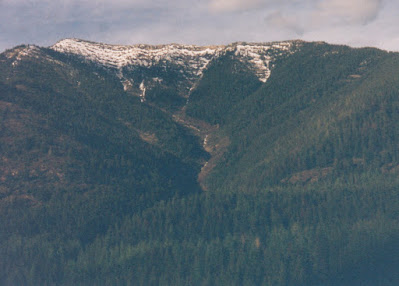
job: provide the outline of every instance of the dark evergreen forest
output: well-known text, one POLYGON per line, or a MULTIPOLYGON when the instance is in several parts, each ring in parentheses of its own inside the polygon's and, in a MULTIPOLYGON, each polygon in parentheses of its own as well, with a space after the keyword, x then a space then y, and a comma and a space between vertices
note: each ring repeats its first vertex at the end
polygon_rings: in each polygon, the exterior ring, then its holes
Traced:
MULTIPOLYGON (((144 102, 124 89, 114 72, 77 58, 41 48, 36 55, 14 64, 13 54, 24 47, 18 47, 0 54, 0 285, 330 285, 344 286, 355 285, 399 285, 399 54, 369 48, 357 49, 320 43, 304 43, 296 53, 278 59, 267 83, 260 82, 247 66, 232 53, 227 53, 210 64, 187 101, 180 96, 181 87, 173 85, 173 72, 167 80, 168 86, 156 86, 148 91, 148 100, 144 102)), ((161 72, 155 69, 147 72, 131 70, 132 75, 151 76, 161 72)))

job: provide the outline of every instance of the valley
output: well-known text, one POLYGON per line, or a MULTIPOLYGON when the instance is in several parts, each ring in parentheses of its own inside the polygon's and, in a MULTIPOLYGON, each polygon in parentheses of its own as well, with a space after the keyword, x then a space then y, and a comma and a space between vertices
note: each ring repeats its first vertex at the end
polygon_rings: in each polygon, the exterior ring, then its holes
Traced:
POLYGON ((371 48, 354 48, 318 42, 290 41, 266 43, 235 43, 224 46, 200 46, 176 44, 123 46, 98 43, 77 39, 64 39, 49 47, 22 45, 0 53, 0 285, 368 285, 398 285, 399 197, 399 54, 371 48))

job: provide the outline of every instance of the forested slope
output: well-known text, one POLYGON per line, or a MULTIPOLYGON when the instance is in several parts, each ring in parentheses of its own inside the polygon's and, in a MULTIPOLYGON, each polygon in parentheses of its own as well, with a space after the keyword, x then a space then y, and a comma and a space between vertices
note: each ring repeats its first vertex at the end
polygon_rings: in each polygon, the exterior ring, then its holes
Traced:
MULTIPOLYGON (((229 111, 221 125, 221 132, 229 138, 231 143, 224 158, 209 177, 208 181, 214 189, 226 186, 230 189, 239 188, 243 190, 260 189, 280 182, 305 183, 311 180, 332 179, 333 181, 342 176, 346 177, 356 173, 374 172, 381 173, 388 169, 395 169, 398 165, 398 137, 399 132, 397 122, 399 114, 399 82, 396 75, 398 71, 398 55, 372 49, 352 49, 345 47, 322 44, 306 44, 297 53, 277 64, 268 82, 236 104, 222 100, 226 104, 233 104, 227 108, 223 108, 221 112, 229 111)), ((187 109, 198 109, 194 104, 187 109)))
MULTIPOLYGON (((182 87, 173 82, 173 75, 162 69, 165 85, 148 86, 146 101, 122 84, 119 73, 76 56, 43 48, 20 46, 0 54, 0 285, 372 285, 399 285, 399 76, 399 55, 371 48, 360 49, 317 43, 301 42, 295 52, 277 57, 272 66, 271 74, 265 83, 258 79, 250 65, 232 50, 211 61, 187 95, 180 94, 182 87)), ((142 82, 162 72, 156 66, 146 71, 132 68, 124 70, 126 78, 131 73, 142 82)))

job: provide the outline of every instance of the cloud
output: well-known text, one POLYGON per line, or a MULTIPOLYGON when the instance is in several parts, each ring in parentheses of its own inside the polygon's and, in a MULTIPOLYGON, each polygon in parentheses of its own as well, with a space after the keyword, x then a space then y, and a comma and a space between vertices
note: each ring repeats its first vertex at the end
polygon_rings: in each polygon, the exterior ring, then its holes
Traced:
POLYGON ((266 42, 298 38, 356 45, 377 45, 381 47, 389 46, 392 50, 399 42, 399 20, 396 14, 399 9, 399 2, 394 0, 185 0, 15 0, 0 0, 0 51, 22 43, 31 43, 43 46, 52 44, 62 38, 73 37, 95 41, 124 44, 147 43, 168 43, 172 42, 202 44, 225 44, 238 41, 266 42))
POLYGON ((316 13, 318 13, 320 17, 325 18, 339 22, 340 21, 344 23, 351 24, 361 24, 363 25, 375 20, 383 5, 382 0, 324 0, 318 4, 316 13))
POLYGON ((298 16, 292 14, 288 16, 283 14, 281 11, 275 11, 273 12, 267 16, 265 20, 267 24, 272 26, 278 29, 280 29, 292 31, 297 35, 303 35, 304 31, 304 26, 300 23, 302 22, 298 17, 298 16))
POLYGON ((268 2, 269 1, 261 0, 211 0, 209 4, 209 7, 212 12, 229 12, 247 10, 256 8, 260 7, 266 3, 264 2, 268 2))
POLYGON ((302 4, 292 2, 290 5, 282 5, 265 17, 266 24, 276 29, 280 29, 286 31, 291 31, 291 35, 301 36, 316 31, 325 31, 341 27, 353 28, 357 26, 363 26, 371 23, 376 20, 383 7, 383 0, 304 0, 302 4))

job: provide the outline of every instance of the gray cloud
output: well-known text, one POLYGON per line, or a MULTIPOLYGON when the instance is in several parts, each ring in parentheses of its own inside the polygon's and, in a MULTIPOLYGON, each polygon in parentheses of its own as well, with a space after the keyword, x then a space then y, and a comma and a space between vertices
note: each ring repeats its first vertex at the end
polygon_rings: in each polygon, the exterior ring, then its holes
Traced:
POLYGON ((0 4, 0 29, 3 35, 7 37, 11 45, 22 43, 37 43, 41 45, 48 45, 53 43, 63 37, 76 37, 94 40, 103 40, 97 37, 107 33, 123 30, 128 27, 132 30, 158 22, 167 13, 168 9, 161 1, 153 1, 150 6, 143 0, 135 0, 131 1, 125 0, 108 1, 104 0, 85 0, 81 1, 75 0, 58 0, 53 1, 47 0, 4 0, 0 4))
POLYGON ((260 7, 266 3, 268 1, 260 0, 211 0, 209 4, 209 7, 211 11, 216 12, 226 12, 239 11, 257 8, 260 7))
POLYGON ((237 41, 267 41, 299 38, 357 45, 374 45, 391 48, 398 44, 399 24, 395 11, 399 11, 399 3, 394 0, 218 0, 54 0, 0 0, 0 51, 22 43, 32 43, 44 46, 53 44, 61 38, 74 37, 103 42, 124 44, 147 43, 151 44, 172 42, 202 44, 224 44, 237 41))
POLYGON ((305 7, 300 5, 295 5, 281 6, 279 10, 274 11, 265 17, 266 24, 271 26, 277 29, 290 30, 293 34, 301 36, 307 34, 320 30, 336 30, 336 26, 351 28, 359 26, 363 26, 371 23, 376 20, 383 7, 383 0, 308 0, 305 7))
POLYGON ((293 31, 296 35, 301 36, 304 32, 304 28, 301 22, 304 22, 299 19, 297 15, 293 14, 289 16, 285 15, 280 11, 274 11, 266 17, 266 23, 278 29, 281 29, 293 31))
POLYGON ((354 24, 366 24, 371 21, 375 20, 378 14, 382 8, 382 0, 328 0, 324 0, 318 4, 316 13, 318 13, 321 18, 325 17, 328 19, 334 19, 345 23, 354 24))

